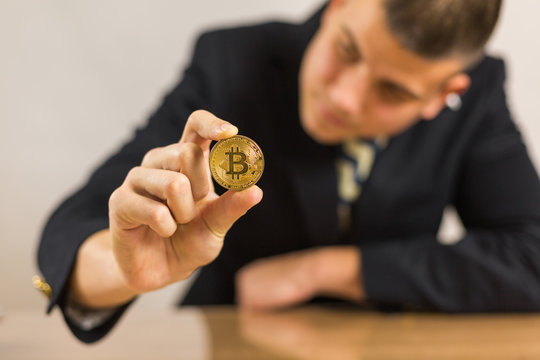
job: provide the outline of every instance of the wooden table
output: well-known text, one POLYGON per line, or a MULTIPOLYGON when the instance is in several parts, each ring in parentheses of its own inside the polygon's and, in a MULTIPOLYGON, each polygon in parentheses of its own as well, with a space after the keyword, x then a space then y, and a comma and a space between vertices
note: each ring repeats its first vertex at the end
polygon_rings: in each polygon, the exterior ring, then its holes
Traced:
POLYGON ((499 315, 458 315, 403 313, 387 314, 340 308, 308 307, 270 313, 243 313, 231 307, 189 308, 149 313, 130 311, 104 340, 94 345, 81 344, 70 334, 57 311, 51 317, 37 312, 23 312, 7 313, 0 321, 0 360, 29 359, 233 359, 484 359, 540 359, 540 314, 499 315))

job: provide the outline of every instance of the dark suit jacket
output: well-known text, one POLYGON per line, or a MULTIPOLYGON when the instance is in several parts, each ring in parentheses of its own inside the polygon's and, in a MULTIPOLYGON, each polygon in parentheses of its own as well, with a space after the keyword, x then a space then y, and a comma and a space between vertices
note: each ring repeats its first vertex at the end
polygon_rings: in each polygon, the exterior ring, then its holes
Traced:
MULTIPOLYGON (((336 209, 337 199, 335 163, 338 148, 318 145, 304 133, 299 123, 297 81, 301 56, 319 24, 320 12, 302 25, 275 23, 209 32, 201 36, 195 47, 193 58, 181 81, 168 95, 144 128, 138 130, 132 140, 94 172, 88 183, 61 205, 51 217, 44 231, 39 250, 39 266, 53 289, 50 308, 57 304, 63 309, 67 281, 80 244, 91 234, 108 227, 108 197, 121 184, 129 169, 139 164, 147 150, 179 141, 188 114, 199 108, 206 109, 237 125, 241 133, 256 140, 264 151, 267 166, 259 184, 265 193, 263 201, 235 224, 227 236, 223 250, 217 260, 203 268, 184 300, 183 304, 222 304, 234 302, 234 274, 240 267, 254 259, 316 246, 355 244, 362 250, 362 269, 368 298, 375 303, 407 304, 450 311, 528 311, 540 309, 540 183, 519 133, 508 112, 503 87, 505 75, 502 61, 487 56, 470 73, 473 85, 464 96, 460 111, 443 110, 434 121, 419 123, 392 139, 377 159, 360 198, 353 206, 353 227, 347 235, 339 236, 336 209), (449 204, 456 208, 468 232, 457 245, 440 245, 436 238, 443 211, 449 204)), ((90 332, 72 328, 82 340, 91 341, 103 336, 119 316, 120 312, 110 322, 90 332)))

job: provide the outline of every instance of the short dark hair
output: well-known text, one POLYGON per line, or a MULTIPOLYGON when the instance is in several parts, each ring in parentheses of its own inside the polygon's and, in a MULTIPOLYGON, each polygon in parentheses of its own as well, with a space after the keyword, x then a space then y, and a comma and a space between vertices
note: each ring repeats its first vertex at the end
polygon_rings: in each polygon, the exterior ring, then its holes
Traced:
POLYGON ((421 56, 431 59, 437 59, 451 56, 455 56, 473 59, 479 57, 483 52, 484 47, 494 28, 499 16, 502 0, 384 0, 383 4, 386 14, 387 25, 392 33, 405 48, 421 56))

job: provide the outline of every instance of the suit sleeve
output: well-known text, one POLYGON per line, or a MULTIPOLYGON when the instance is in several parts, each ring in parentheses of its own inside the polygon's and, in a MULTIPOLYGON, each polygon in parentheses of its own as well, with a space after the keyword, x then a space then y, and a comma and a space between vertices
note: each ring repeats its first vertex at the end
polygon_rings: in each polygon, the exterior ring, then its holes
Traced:
POLYGON ((209 68, 206 62, 215 57, 208 53, 213 47, 206 45, 206 36, 203 35, 196 44, 192 61, 185 71, 182 81, 167 95, 158 109, 150 118, 145 127, 137 129, 131 140, 97 169, 83 187, 68 198, 56 209, 45 226, 38 249, 38 261, 39 267, 47 282, 51 285, 52 293, 48 307, 49 313, 56 304, 60 307, 68 324, 75 335, 82 341, 93 342, 104 336, 113 326, 129 304, 122 307, 109 321, 90 331, 84 331, 71 322, 65 315, 66 296, 68 281, 80 246, 89 236, 100 230, 108 228, 108 200, 112 192, 120 185, 131 168, 140 164, 145 153, 151 149, 177 142, 180 138, 187 118, 193 111, 202 108, 208 109, 209 88, 204 69, 209 68))
POLYGON ((455 245, 441 245, 431 233, 383 243, 362 248, 363 262, 363 275, 368 298, 378 302, 409 305, 452 312, 517 311, 540 311, 540 182, 518 131, 509 114, 504 95, 504 71, 501 65, 496 84, 490 91, 490 95, 483 105, 488 109, 478 126, 474 138, 463 157, 454 203, 466 229, 466 235, 455 245))

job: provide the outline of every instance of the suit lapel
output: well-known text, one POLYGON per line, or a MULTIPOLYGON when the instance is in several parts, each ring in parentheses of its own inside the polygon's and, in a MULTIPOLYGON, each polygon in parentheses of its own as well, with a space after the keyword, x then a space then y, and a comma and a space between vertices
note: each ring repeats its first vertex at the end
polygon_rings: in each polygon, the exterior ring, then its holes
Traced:
POLYGON ((299 137, 296 137, 296 141, 292 139, 288 142, 289 150, 288 168, 299 206, 303 215, 303 222, 308 234, 314 245, 332 244, 337 242, 338 232, 337 203, 338 199, 335 163, 335 148, 321 146, 315 143, 303 133, 304 141, 298 141, 299 137))
POLYGON ((318 28, 323 7, 305 23, 291 30, 288 44, 281 48, 276 50, 277 64, 282 75, 275 79, 276 93, 280 95, 281 107, 276 109, 283 131, 281 135, 283 141, 281 159, 287 163, 286 167, 296 198, 297 203, 302 215, 301 221, 312 244, 319 245, 336 243, 338 236, 337 201, 337 184, 335 164, 336 147, 321 146, 312 140, 302 129, 298 113, 298 77, 301 60, 305 49, 318 28))

